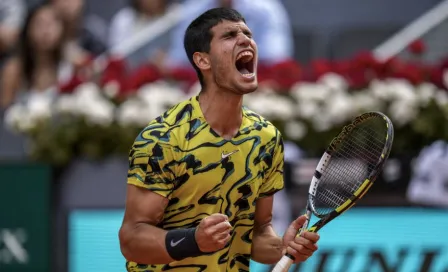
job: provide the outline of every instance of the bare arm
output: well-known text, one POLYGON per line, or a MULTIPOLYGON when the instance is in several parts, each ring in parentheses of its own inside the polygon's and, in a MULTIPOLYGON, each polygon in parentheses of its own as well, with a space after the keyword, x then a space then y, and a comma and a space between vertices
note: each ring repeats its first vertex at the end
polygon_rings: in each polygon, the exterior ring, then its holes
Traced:
POLYGON ((7 51, 11 49, 17 42, 19 36, 19 32, 16 28, 11 28, 0 25, 0 51, 6 52, 7 51))
POLYGON ((1 103, 0 107, 6 107, 10 105, 13 101, 17 92, 20 87, 20 79, 22 74, 21 71, 21 67, 19 59, 16 57, 11 57, 7 62, 1 72, 1 94, 0 103, 1 103))
POLYGON ((166 264, 174 261, 167 252, 165 245, 166 231, 155 226, 163 219, 164 211, 168 203, 168 199, 149 190, 132 185, 127 185, 127 193, 126 208, 123 222, 119 232, 119 236, 121 251, 124 257, 129 261, 144 264, 166 264))
POLYGON ((277 235, 274 230, 271 223, 272 218, 273 196, 269 196, 256 200, 255 222, 251 255, 254 260, 260 263, 271 264, 278 262, 282 256, 282 252, 284 249, 282 238, 277 235))

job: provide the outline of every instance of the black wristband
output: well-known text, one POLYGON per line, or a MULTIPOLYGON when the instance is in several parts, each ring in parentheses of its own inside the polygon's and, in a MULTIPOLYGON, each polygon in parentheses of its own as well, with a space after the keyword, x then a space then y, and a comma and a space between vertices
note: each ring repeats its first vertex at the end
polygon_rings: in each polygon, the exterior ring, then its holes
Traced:
POLYGON ((190 228, 186 229, 174 229, 167 232, 165 242, 166 248, 169 255, 175 260, 181 260, 188 257, 195 257, 199 256, 203 254, 200 250, 195 239, 195 234, 196 228, 190 228))

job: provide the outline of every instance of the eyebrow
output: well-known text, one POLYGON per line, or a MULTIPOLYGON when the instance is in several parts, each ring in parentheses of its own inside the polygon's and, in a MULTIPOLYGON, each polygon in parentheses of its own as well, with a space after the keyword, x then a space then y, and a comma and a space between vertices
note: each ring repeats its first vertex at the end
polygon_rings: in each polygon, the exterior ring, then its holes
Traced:
POLYGON ((252 35, 252 33, 249 28, 244 28, 230 27, 232 28, 227 28, 223 34, 222 33, 221 37, 225 37, 236 33, 241 29, 242 32, 247 35, 247 34, 252 35))

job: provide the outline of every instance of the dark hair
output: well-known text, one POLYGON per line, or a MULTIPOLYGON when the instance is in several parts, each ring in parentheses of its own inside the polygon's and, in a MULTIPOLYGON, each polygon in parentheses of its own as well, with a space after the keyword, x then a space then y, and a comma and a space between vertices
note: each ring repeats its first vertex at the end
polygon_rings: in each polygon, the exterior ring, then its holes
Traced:
MULTIPOLYGON (((142 8, 140 2, 140 0, 130 0, 129 5, 135 12, 140 13, 141 13, 142 8)), ((163 3, 165 6, 166 7, 170 6, 172 4, 173 0, 164 0, 163 3)))
POLYGON ((201 86, 204 86, 203 76, 200 70, 193 61, 193 54, 196 52, 204 52, 208 53, 210 50, 210 43, 213 37, 211 30, 213 27, 225 20, 234 22, 245 21, 244 17, 237 11, 233 9, 220 7, 208 10, 192 21, 185 32, 184 41, 184 46, 186 53, 198 76, 201 86))
MULTIPOLYGON (((33 48, 33 45, 29 35, 31 24, 34 18, 41 9, 52 6, 45 4, 41 4, 35 6, 31 9, 27 15, 24 25, 22 29, 20 40, 20 49, 19 53, 22 64, 22 68, 24 73, 25 84, 29 87, 28 85, 31 84, 32 79, 35 69, 35 60, 36 54, 33 48)), ((59 63, 61 59, 62 53, 62 36, 59 45, 53 50, 52 55, 53 59, 55 63, 59 63)))
POLYGON ((130 0, 130 3, 129 4, 132 9, 134 9, 134 11, 138 11, 136 12, 140 11, 140 9, 139 0, 130 0))

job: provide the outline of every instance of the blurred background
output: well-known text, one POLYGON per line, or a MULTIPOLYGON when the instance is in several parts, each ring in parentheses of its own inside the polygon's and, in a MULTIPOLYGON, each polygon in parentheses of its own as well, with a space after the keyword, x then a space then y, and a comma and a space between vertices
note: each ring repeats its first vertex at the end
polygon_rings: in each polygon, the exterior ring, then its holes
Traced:
MULTIPOLYGON (((230 4, 245 16, 259 47, 259 91, 245 97, 245 104, 270 120, 281 130, 285 139, 285 190, 275 196, 274 227, 280 234, 305 207, 308 185, 320 156, 332 137, 357 114, 370 110, 381 111, 391 118, 395 127, 395 141, 390 158, 380 178, 358 206, 321 230, 320 250, 305 264, 293 267, 291 271, 382 272, 448 272, 448 234, 444 231, 448 221, 448 1, 423 0, 232 0, 0 0, 0 272, 32 271, 37 272, 106 272, 125 271, 124 260, 119 250, 118 235, 124 209, 127 168, 127 154, 136 135, 148 122, 171 106, 197 93, 199 86, 183 50, 183 32, 190 21, 208 8, 230 4)), ((254 262, 250 271, 269 271, 269 267, 254 262)))

